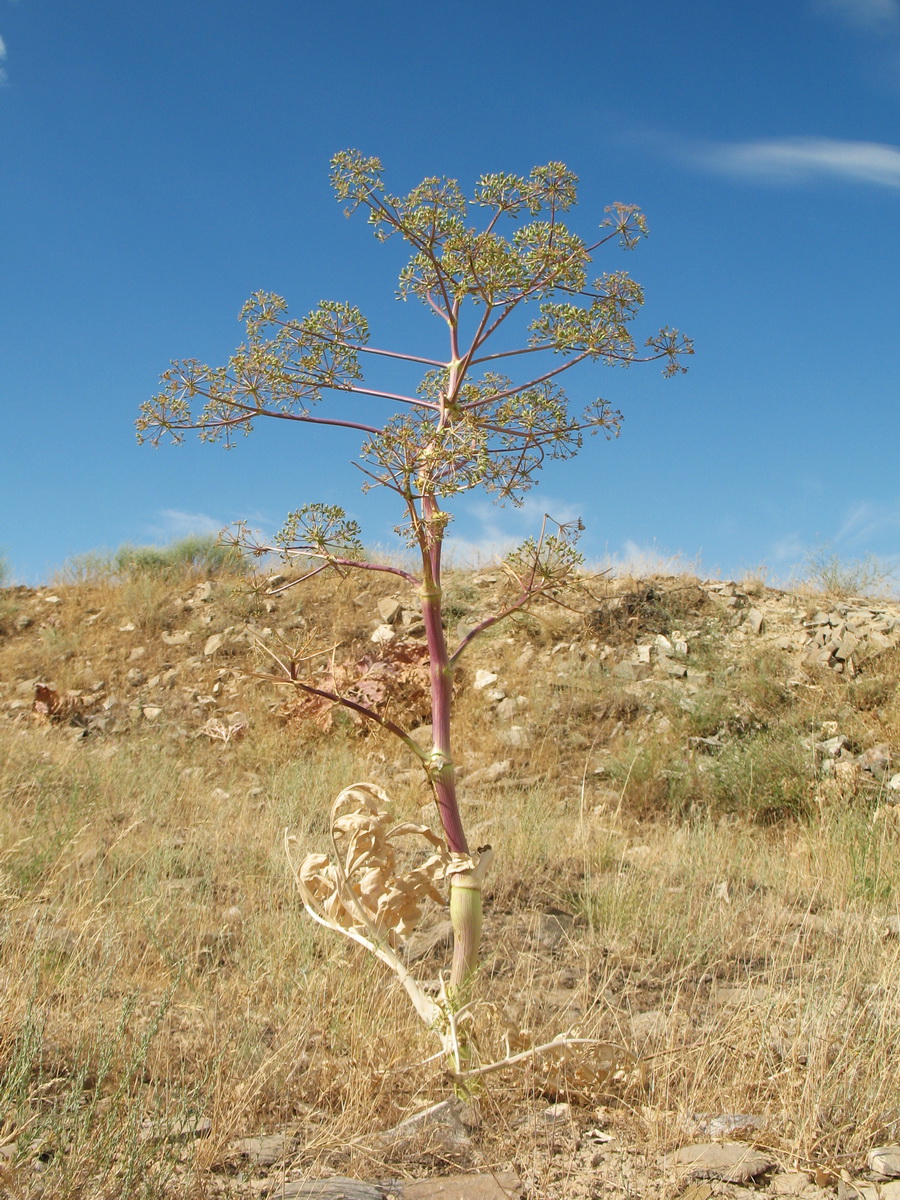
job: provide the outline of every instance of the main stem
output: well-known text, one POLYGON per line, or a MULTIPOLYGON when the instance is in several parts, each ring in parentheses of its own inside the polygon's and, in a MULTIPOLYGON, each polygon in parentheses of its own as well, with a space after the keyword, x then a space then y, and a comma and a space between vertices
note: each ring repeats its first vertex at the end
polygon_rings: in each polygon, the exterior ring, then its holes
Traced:
MULTIPOLYGON (((433 741, 429 769, 442 825, 450 852, 468 857, 470 853, 459 810, 451 742, 451 712, 453 677, 442 619, 441 555, 443 538, 443 518, 435 497, 426 494, 422 502, 425 536, 423 551, 424 578, 421 593, 422 612, 429 652, 433 741)), ((451 994, 464 998, 479 960, 482 926, 481 872, 462 870, 450 876, 450 914, 454 937, 454 949, 450 977, 451 994)))

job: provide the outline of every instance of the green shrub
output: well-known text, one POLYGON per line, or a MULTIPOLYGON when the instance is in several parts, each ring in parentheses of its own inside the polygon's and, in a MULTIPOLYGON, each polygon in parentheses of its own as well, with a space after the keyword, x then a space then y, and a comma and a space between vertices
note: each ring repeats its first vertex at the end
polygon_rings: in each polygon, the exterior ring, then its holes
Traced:
POLYGON ((120 576, 133 577, 143 575, 151 575, 175 580, 187 577, 207 578, 213 576, 245 573, 248 568, 246 558, 239 549, 224 544, 212 535, 194 535, 164 546, 133 546, 125 543, 116 553, 113 559, 115 573, 120 576))

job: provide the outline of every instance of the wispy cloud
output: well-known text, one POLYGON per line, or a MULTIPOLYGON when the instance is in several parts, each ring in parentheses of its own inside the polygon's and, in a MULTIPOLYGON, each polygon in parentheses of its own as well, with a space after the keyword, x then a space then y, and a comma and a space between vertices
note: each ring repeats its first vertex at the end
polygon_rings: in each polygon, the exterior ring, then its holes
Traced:
POLYGON ((833 16, 854 27, 864 31, 885 32, 900 26, 900 2, 896 0, 813 0, 813 9, 824 15, 833 16))
POLYGON ((157 519, 147 530, 148 535, 165 542, 195 535, 216 535, 228 523, 204 513, 192 513, 170 509, 164 509, 159 512, 157 519))
POLYGON ((678 574, 690 570, 701 573, 700 558, 698 553, 690 562, 682 552, 671 553, 654 542, 641 544, 631 539, 626 539, 620 551, 607 552, 605 560, 601 565, 611 570, 615 575, 630 575, 636 578, 645 578, 653 574, 664 575, 678 574))
POLYGON ((499 509, 488 502, 472 503, 459 518, 460 533, 451 532, 445 543, 448 559, 455 566, 490 564, 498 560, 529 536, 539 536, 545 512, 555 521, 563 524, 577 520, 579 513, 568 503, 546 496, 539 498, 527 497, 521 507, 499 509))
POLYGON ((876 503, 869 501, 862 501, 855 504, 848 510, 833 540, 838 544, 847 544, 854 547, 863 547, 875 539, 897 534, 900 530, 900 499, 894 502, 876 503))
MULTIPOLYGON (((7 57, 7 52, 5 43, 2 37, 0 37, 0 63, 4 62, 7 57)), ((0 66, 0 87, 8 82, 8 78, 7 73, 4 67, 0 66)))
POLYGON ((879 143, 807 137, 791 137, 730 144, 725 143, 711 144, 693 151, 692 158, 708 169, 727 175, 772 182, 792 183, 818 179, 843 179, 892 188, 900 188, 900 147, 879 143))

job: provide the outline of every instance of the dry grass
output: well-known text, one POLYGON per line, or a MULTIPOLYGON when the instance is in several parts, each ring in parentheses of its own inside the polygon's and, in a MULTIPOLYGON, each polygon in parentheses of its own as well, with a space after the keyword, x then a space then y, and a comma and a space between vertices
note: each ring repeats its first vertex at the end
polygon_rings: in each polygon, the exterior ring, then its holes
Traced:
MULTIPOLYGON (((345 582, 287 594, 273 606, 237 580, 220 580, 208 602, 159 579, 67 583, 49 596, 8 588, 0 606, 0 675, 6 712, 0 731, 0 1142, 16 1144, 0 1179, 10 1196, 173 1196, 249 1192, 253 1169, 235 1139, 277 1130, 298 1131, 286 1163, 293 1177, 330 1171, 372 1178, 436 1168, 415 1158, 385 1164, 372 1135, 448 1092, 406 997, 377 963, 306 921, 279 846, 286 826, 311 850, 324 849, 327 807, 346 783, 369 777, 395 796, 401 815, 421 815, 422 786, 388 739, 343 730, 330 739, 275 718, 270 685, 252 681, 253 648, 234 639, 249 620, 277 641, 322 636, 351 655, 367 645, 378 589, 358 595, 345 582), (33 679, 81 692, 88 711, 109 719, 83 739, 77 726, 35 724, 28 713, 33 679), (226 747, 199 732, 212 711, 247 713, 249 733, 226 747), (204 638, 231 629, 231 654, 203 655, 204 638), (169 647, 161 633, 187 629, 190 644, 169 647)), ((899 1139, 900 939, 886 935, 900 895, 900 807, 886 804, 883 781, 824 778, 812 742, 834 721, 859 749, 885 741, 900 750, 900 650, 889 651, 855 680, 798 668, 795 660, 734 639, 719 609, 691 599, 696 580, 607 583, 618 594, 645 596, 640 620, 691 630, 691 660, 704 675, 689 697, 668 679, 632 687, 611 675, 596 632, 557 610, 499 633, 473 652, 465 680, 481 665, 496 671, 530 743, 511 748, 485 697, 463 682, 457 740, 467 770, 509 759, 509 775, 493 784, 463 783, 463 807, 473 843, 492 842, 498 859, 488 884, 482 995, 542 1040, 568 1028, 639 1051, 646 1064, 645 1085, 608 1095, 562 1089, 582 1126, 601 1122, 651 1159, 685 1140, 691 1114, 754 1113, 766 1119, 754 1137, 786 1165, 856 1165, 870 1144, 899 1139), (721 734, 725 749, 707 754, 689 740, 721 734)), ((540 1196, 583 1195, 577 1137, 553 1151, 519 1124, 549 1101, 545 1076, 529 1068, 486 1083, 479 1154, 492 1166, 514 1165, 540 1196)), ((454 577, 454 621, 484 612, 495 585, 454 577)), ((446 962, 438 949, 416 965, 422 979, 434 978, 446 962)))

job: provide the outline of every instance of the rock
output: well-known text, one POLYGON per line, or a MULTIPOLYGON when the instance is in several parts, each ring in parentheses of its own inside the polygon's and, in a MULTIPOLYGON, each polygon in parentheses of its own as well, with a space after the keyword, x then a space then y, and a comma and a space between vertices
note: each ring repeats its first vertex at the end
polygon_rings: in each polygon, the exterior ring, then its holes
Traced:
POLYGON ((473 686, 475 690, 480 691, 496 683, 498 677, 497 673, 481 668, 476 670, 473 686))
POLYGON ((145 657, 147 652, 145 646, 138 646, 132 648, 128 657, 128 662, 136 662, 145 657))
POLYGON ((558 947, 569 934, 574 924, 574 919, 570 914, 559 911, 551 911, 540 914, 534 939, 546 950, 552 950, 558 947))
POLYGON ((659 668, 665 672, 669 677, 682 679, 687 677, 688 671, 686 665, 677 661, 664 656, 660 656, 658 663, 659 668))
POLYGON ((296 1136, 292 1133, 279 1133, 238 1139, 233 1145, 237 1151, 247 1157, 258 1166, 269 1167, 274 1165, 285 1157, 292 1149, 296 1141, 296 1136))
POLYGON ((221 650, 224 644, 225 639, 223 634, 213 634, 207 638, 204 646, 203 653, 205 657, 211 657, 221 650))
POLYGON ((891 764, 892 755, 890 746, 886 744, 880 744, 865 751, 857 757, 857 764, 862 770, 871 774, 877 779, 883 779, 891 764))
POLYGON ((396 638, 396 633, 390 624, 383 623, 378 625, 370 637, 370 641, 378 645, 386 644, 392 641, 396 638))
POLYGON ((407 962, 412 963, 425 957, 437 949, 451 946, 453 941, 453 932, 451 920, 447 919, 439 922, 429 929, 415 931, 406 941, 404 948, 404 956, 407 962))
POLYGON ((386 1189, 374 1184, 341 1176, 328 1179, 309 1181, 299 1181, 284 1183, 276 1181, 273 1186, 262 1193, 268 1200, 386 1200, 388 1193, 386 1189))
POLYGON ((148 1119, 143 1122, 138 1136, 140 1141, 163 1141, 171 1143, 184 1143, 196 1138, 209 1136, 212 1128, 211 1119, 205 1118, 185 1118, 174 1122, 162 1130, 148 1119))
POLYGON ((759 635, 764 632, 765 622, 762 612, 752 607, 746 612, 746 621, 755 635, 759 635))
POLYGON ((22 631, 30 627, 33 623, 33 618, 29 615, 25 613, 20 613, 15 620, 15 629, 22 631))
POLYGON ((150 722, 156 721, 162 713, 163 709, 157 706, 144 706, 141 711, 144 719, 150 722))
POLYGON ((611 670, 612 676, 619 679, 635 682, 649 678, 652 672, 652 666, 648 663, 626 661, 615 664, 611 670))
POLYGON ((900 1200, 900 1180, 895 1180, 882 1185, 880 1189, 880 1200, 900 1200))
POLYGON ((881 1191, 875 1183, 859 1182, 849 1182, 842 1179, 838 1181, 837 1200, 881 1200, 881 1191))
MULTIPOLYGON (((636 1014, 630 1018, 630 1026, 632 1038, 635 1045, 640 1046, 652 1037, 658 1037, 664 1033, 668 1024, 667 1014, 661 1010, 651 1010, 646 1012, 636 1014)), ((692 1136, 696 1133, 705 1132, 695 1128, 692 1122, 686 1131, 692 1136)))
POLYGON ((393 1128, 378 1136, 377 1143, 381 1150, 391 1156, 404 1156, 411 1153, 435 1154, 444 1157, 467 1157, 471 1147, 471 1141, 460 1114, 458 1103, 454 1100, 445 1100, 401 1122, 393 1128))
POLYGON ((475 786, 494 783, 510 774, 512 764, 510 759, 496 761, 488 766, 477 769, 466 775, 465 780, 467 786, 475 786))
POLYGON ((139 669, 135 667, 130 669, 126 675, 126 681, 129 687, 137 687, 146 682, 146 675, 139 669))
POLYGON ((897 773, 889 779, 886 785, 887 789, 891 791, 900 792, 900 773, 897 773))
POLYGON ((426 724, 417 727, 410 731, 410 736, 415 743, 420 747, 424 749, 430 749, 433 745, 433 728, 431 724, 426 724))
POLYGON ((689 1126, 692 1136, 700 1136, 715 1140, 739 1137, 747 1137, 766 1127, 767 1119, 759 1115, 739 1113, 726 1113, 724 1114, 693 1114, 685 1124, 689 1126))
POLYGON ((900 1145, 894 1144, 875 1148, 869 1151, 867 1157, 867 1166, 873 1172, 888 1177, 900 1177, 900 1145))
POLYGON ((128 621, 125 625, 119 627, 119 632, 131 632, 135 631, 136 627, 133 622, 128 621))
POLYGON ((403 611, 403 607, 401 602, 395 598, 383 598, 377 602, 377 609, 383 623, 392 625, 400 619, 403 611))
POLYGON ((804 1172, 787 1172, 775 1176, 772 1180, 770 1186, 773 1194, 783 1196, 800 1196, 810 1184, 810 1176, 804 1172))
POLYGON ((400 1194, 402 1200, 513 1200, 521 1195, 523 1186, 519 1178, 512 1172, 493 1172, 488 1174, 446 1176, 413 1181, 405 1184, 400 1194))
POLYGON ((823 756, 830 758, 835 758, 842 754, 845 748, 849 747, 849 738, 843 734, 839 734, 816 744, 816 750, 823 756))
POLYGON ((173 687, 180 673, 179 668, 175 667, 163 672, 160 677, 160 683, 162 687, 167 688, 173 687))
POLYGON ((695 1178, 711 1178, 733 1183, 747 1182, 769 1169, 774 1164, 767 1156, 749 1146, 739 1143, 702 1143, 684 1147, 677 1151, 670 1159, 671 1164, 695 1178))
POLYGON ((161 638, 164 643, 169 646, 182 646, 187 644, 191 640, 191 635, 189 631, 166 631, 161 634, 161 638))
POLYGON ((500 700, 496 708, 497 717, 502 721, 509 721, 514 717, 518 708, 516 700, 510 697, 503 696, 500 700))
POLYGON ((860 646, 860 639, 854 634, 850 632, 846 632, 842 638, 840 643, 835 653, 835 657, 843 662, 850 659, 860 646))
POLYGON ((529 730, 523 726, 517 725, 513 725, 508 728, 501 731, 498 735, 498 739, 503 743, 513 749, 527 749, 531 747, 533 743, 533 737, 529 730))

